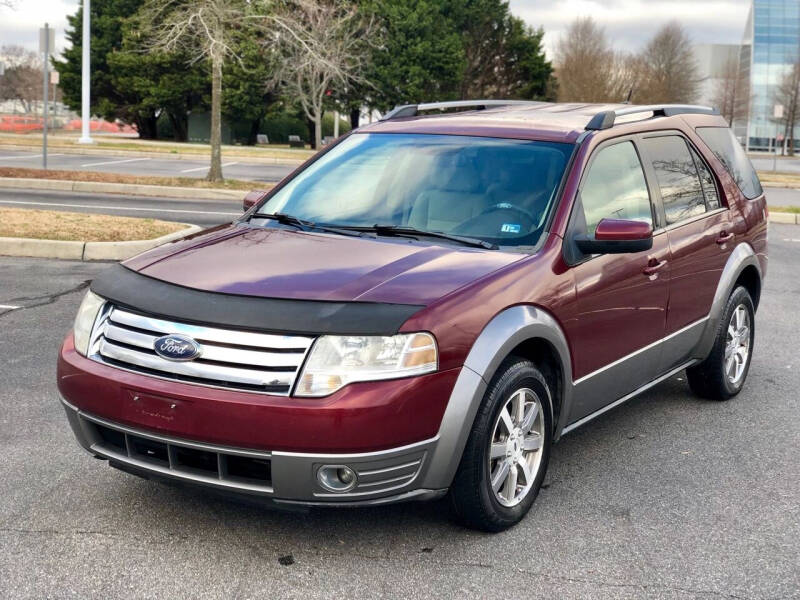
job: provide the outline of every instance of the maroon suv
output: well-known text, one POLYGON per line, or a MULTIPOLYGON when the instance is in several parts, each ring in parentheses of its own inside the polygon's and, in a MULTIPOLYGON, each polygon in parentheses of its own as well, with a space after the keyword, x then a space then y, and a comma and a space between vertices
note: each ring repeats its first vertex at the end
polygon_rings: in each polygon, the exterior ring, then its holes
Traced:
POLYGON ((234 222, 146 252, 108 270, 93 282, 59 357, 58 384, 72 429, 82 447, 118 468, 147 477, 177 480, 263 497, 284 505, 368 505, 449 495, 456 514, 468 526, 494 531, 516 524, 531 507, 544 477, 552 444, 564 434, 684 369, 693 392, 720 401, 738 394, 745 382, 753 350, 754 318, 767 265, 767 206, 757 176, 724 120, 712 109, 690 106, 606 106, 480 101, 400 107, 378 122, 353 132, 297 170, 234 222))

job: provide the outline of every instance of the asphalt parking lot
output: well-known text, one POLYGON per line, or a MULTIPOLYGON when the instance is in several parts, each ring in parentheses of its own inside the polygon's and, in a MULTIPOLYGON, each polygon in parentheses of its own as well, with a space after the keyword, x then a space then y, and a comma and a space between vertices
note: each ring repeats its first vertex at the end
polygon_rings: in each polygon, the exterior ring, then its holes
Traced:
MULTIPOLYGON (((59 170, 94 171, 146 176, 185 177, 202 178, 206 176, 209 166, 209 159, 200 157, 196 159, 181 159, 157 156, 147 157, 136 156, 130 157, 106 155, 96 153, 88 154, 60 153, 55 150, 48 153, 48 169, 59 170)), ((292 171, 296 165, 290 164, 267 164, 235 158, 227 159, 223 158, 223 171, 226 178, 276 182, 292 171)), ((42 151, 26 151, 8 150, 0 148, 0 167, 42 168, 42 151)))
POLYGON ((108 265, 0 257, 0 543, 0 598, 9 598, 507 598, 710 598, 755 599, 800 598, 800 360, 796 351, 800 330, 800 226, 771 226, 771 265, 756 323, 756 349, 748 381, 741 395, 728 403, 710 403, 691 397, 681 374, 565 437, 554 449, 546 485, 528 517, 516 528, 496 536, 467 531, 449 522, 445 503, 303 513, 276 512, 211 496, 207 492, 169 487, 126 475, 85 454, 76 446, 57 398, 54 365, 60 341, 69 328, 87 282, 108 265))

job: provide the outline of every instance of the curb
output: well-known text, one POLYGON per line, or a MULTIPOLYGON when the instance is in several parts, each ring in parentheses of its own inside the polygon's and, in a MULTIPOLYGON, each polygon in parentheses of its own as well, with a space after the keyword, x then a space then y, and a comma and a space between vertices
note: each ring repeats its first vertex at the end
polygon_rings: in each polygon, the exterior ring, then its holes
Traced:
POLYGON ((775 212, 769 212, 769 222, 775 223, 786 224, 800 224, 800 214, 795 213, 775 212))
MULTIPOLYGON (((210 159, 210 153, 199 153, 195 154, 187 153, 155 152, 150 152, 138 150, 118 150, 103 148, 82 147, 80 148, 49 146, 47 151, 55 153, 95 155, 101 156, 126 157, 164 158, 178 160, 187 160, 210 159)), ((249 155, 223 152, 225 159, 237 159, 242 161, 263 164, 291 165, 298 166, 312 156, 300 158, 286 158, 253 156, 249 155)), ((25 151, 37 150, 40 146, 17 145, 11 144, 0 144, 0 150, 25 151)))
POLYGON ((67 241, 0 237, 0 255, 7 256, 66 259, 64 260, 94 261, 107 260, 120 261, 165 243, 179 239, 202 230, 202 228, 194 225, 187 225, 184 229, 150 240, 138 240, 118 242, 95 242, 67 241))
MULTIPOLYGON (((134 184, 93 182, 41 179, 33 178, 16 178, 0 177, 0 188, 17 189, 61 191, 120 194, 150 197, 165 197, 196 200, 234 200, 241 203, 248 191, 238 190, 224 190, 134 184)), ((273 185, 253 182, 255 188, 265 189, 273 185)))

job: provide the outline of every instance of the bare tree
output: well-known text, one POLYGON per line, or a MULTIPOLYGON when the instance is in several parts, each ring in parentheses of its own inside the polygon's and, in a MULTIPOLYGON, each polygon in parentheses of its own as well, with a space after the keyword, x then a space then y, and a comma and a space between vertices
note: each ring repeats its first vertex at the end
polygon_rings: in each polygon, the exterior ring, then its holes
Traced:
MULTIPOLYGON (((554 60, 558 82, 558 100, 564 102, 608 102, 612 95, 611 84, 609 76, 615 61, 615 55, 609 44, 604 29, 590 17, 575 19, 568 27, 565 33, 557 42, 554 60)), ((614 100, 620 101, 621 97, 614 100)))
POLYGON ((643 78, 640 94, 640 101, 653 104, 664 103, 691 103, 697 98, 699 86, 698 70, 692 54, 691 41, 681 25, 674 21, 662 26, 645 48, 641 56, 643 71, 643 78))
POLYGON ((640 88, 643 77, 643 64, 640 56, 630 53, 616 52, 608 74, 608 102, 636 102, 640 94, 640 88))
POLYGON ((735 121, 746 118, 748 109, 748 82, 741 76, 738 58, 731 57, 725 63, 715 79, 714 89, 712 91, 712 103, 719 110, 721 114, 728 122, 732 126, 735 121))
POLYGON ((788 143, 788 154, 794 157, 794 131, 798 120, 800 109, 798 105, 800 102, 800 62, 793 64, 775 91, 774 103, 783 105, 783 118, 778 121, 784 126, 784 138, 788 143))
POLYGON ((279 10, 263 19, 267 28, 273 30, 273 38, 267 42, 278 55, 274 82, 280 84, 288 95, 299 102, 305 114, 314 124, 315 147, 321 148, 322 132, 321 126, 326 97, 332 94, 335 88, 343 89, 352 84, 368 85, 362 75, 369 57, 368 50, 374 36, 375 28, 372 21, 365 20, 353 4, 345 0, 290 0, 279 10))
POLYGON ((5 73, 0 79, 0 100, 14 100, 20 102, 25 113, 32 112, 34 103, 42 98, 42 62, 40 57, 34 52, 20 46, 13 45, 1 47, 0 54, 5 66, 5 73))
POLYGON ((254 17, 254 4, 246 0, 147 0, 140 13, 142 27, 147 39, 144 47, 154 52, 169 52, 178 51, 186 53, 191 63, 210 60, 212 80, 211 125, 210 137, 211 153, 211 163, 207 177, 208 181, 219 181, 223 179, 221 156, 221 113, 223 68, 228 61, 237 58, 234 42, 235 34, 254 17))

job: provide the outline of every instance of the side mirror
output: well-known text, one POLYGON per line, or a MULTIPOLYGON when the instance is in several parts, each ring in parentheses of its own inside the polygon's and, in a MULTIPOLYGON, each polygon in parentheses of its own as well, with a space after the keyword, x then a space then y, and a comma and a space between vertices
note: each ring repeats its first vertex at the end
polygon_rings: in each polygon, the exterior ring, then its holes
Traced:
POLYGON ((610 219, 602 219, 598 224, 593 238, 586 235, 579 235, 575 237, 575 242, 580 251, 586 255, 601 254, 611 254, 634 253, 648 250, 652 248, 653 242, 651 225, 641 221, 610 219))
POLYGON ((245 212, 249 210, 253 206, 261 201, 267 194, 269 190, 254 190, 247 193, 243 200, 243 209, 245 212))

